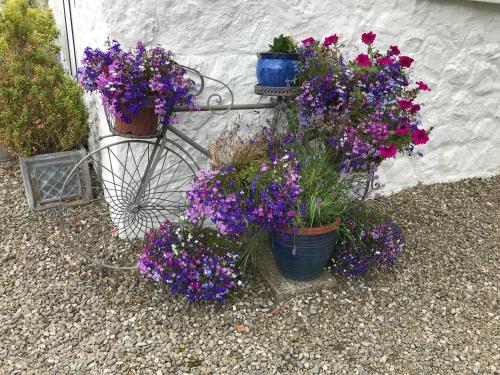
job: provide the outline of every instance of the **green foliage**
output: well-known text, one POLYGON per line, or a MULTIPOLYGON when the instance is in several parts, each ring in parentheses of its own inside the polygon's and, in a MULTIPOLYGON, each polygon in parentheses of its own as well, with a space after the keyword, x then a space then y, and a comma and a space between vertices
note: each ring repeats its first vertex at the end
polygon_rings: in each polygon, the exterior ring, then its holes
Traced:
POLYGON ((341 223, 338 231, 341 239, 347 241, 355 241, 355 239, 351 237, 351 229, 348 223, 351 221, 357 226, 368 232, 375 226, 383 223, 392 218, 392 214, 387 208, 382 206, 380 202, 370 201, 352 200, 341 215, 341 223))
POLYGON ((300 171, 301 177, 300 184, 302 191, 298 205, 297 211, 299 214, 296 218, 294 223, 296 227, 315 227, 330 224, 338 217, 342 216, 342 214, 351 201, 348 194, 352 187, 356 177, 352 175, 341 176, 335 167, 332 166, 334 158, 334 151, 319 143, 311 142, 306 145, 298 146, 298 159, 300 163, 300 171))
POLYGON ((16 0, 6 0, 0 10, 0 143, 12 154, 26 156, 67 150, 75 147, 88 132, 88 114, 82 98, 82 91, 78 84, 66 75, 56 58, 60 48, 55 44, 58 33, 51 10, 42 1, 16 0))
POLYGON ((294 40, 291 36, 284 36, 282 33, 279 37, 275 37, 272 45, 269 45, 270 49, 269 52, 280 53, 295 53, 296 51, 297 46, 294 40))

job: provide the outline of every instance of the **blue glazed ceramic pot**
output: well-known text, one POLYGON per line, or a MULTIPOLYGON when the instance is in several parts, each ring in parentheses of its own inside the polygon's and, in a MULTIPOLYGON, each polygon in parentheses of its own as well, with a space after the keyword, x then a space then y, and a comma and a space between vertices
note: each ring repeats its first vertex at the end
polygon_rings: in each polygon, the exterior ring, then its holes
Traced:
POLYGON ((338 218, 334 223, 321 227, 299 229, 295 234, 273 232, 271 235, 271 249, 279 271, 286 277, 294 280, 305 281, 313 280, 320 276, 323 269, 327 264, 336 246, 338 235, 337 230, 340 223, 338 218))
POLYGON ((258 83, 262 86, 273 87, 281 87, 292 86, 294 85, 293 81, 298 73, 298 69, 297 65, 298 59, 298 54, 276 53, 257 53, 258 58, 256 70, 258 83))

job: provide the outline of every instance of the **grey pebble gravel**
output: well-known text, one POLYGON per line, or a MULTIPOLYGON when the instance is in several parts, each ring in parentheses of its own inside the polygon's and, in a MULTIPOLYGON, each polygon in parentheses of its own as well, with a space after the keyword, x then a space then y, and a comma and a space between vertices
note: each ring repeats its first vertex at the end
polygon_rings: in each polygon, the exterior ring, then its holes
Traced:
POLYGON ((224 307, 177 301, 134 273, 103 272, 68 257, 61 249, 57 212, 32 213, 28 209, 17 164, 0 163, 0 374, 346 374, 500 374, 500 310, 499 306, 500 246, 500 176, 409 189, 389 198, 396 217, 406 230, 408 244, 397 265, 393 269, 371 272, 363 278, 352 280, 339 277, 338 287, 282 302, 275 301, 269 289, 258 276, 248 276, 246 288, 231 298, 224 307), (234 327, 241 324, 247 328, 240 334, 234 327))

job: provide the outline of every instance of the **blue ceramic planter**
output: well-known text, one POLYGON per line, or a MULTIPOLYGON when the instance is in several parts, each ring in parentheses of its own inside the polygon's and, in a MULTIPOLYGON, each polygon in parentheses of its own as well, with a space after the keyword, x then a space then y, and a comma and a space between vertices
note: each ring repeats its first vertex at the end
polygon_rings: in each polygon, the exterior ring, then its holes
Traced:
POLYGON ((280 87, 293 86, 293 81, 298 73, 298 69, 297 65, 298 59, 298 54, 274 53, 257 53, 258 58, 256 70, 257 78, 259 85, 270 87, 280 87))
MULTIPOLYGON (((339 221, 326 227, 321 227, 325 230, 318 230, 314 233, 301 234, 300 229, 297 235, 273 232, 271 235, 271 247, 273 255, 279 270, 286 277, 294 280, 305 281, 313 280, 318 277, 328 262, 335 248, 338 236, 337 231, 339 221), (294 253, 294 245, 295 247, 295 256, 294 253)), ((319 228, 312 228, 314 230, 319 228)))

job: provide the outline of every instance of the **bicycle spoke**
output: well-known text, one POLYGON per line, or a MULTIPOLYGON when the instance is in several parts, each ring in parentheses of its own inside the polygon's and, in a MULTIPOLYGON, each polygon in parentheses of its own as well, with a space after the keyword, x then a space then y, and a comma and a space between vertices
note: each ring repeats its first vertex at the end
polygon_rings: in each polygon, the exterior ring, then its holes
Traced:
POLYGON ((193 179, 195 174, 192 165, 192 158, 180 147, 172 142, 176 149, 165 148, 155 149, 155 143, 147 140, 124 140, 112 144, 106 145, 85 157, 79 164, 87 163, 92 173, 90 184, 82 184, 82 189, 92 192, 92 201, 86 206, 61 209, 61 219, 64 223, 61 227, 68 242, 67 249, 75 251, 82 258, 99 266, 117 269, 132 269, 136 266, 144 235, 147 231, 157 227, 166 220, 177 222, 186 209, 185 195, 189 181, 193 179), (149 174, 149 181, 144 181, 147 171, 147 166, 154 161, 149 174), (137 198, 141 183, 146 184, 142 197, 137 198))

